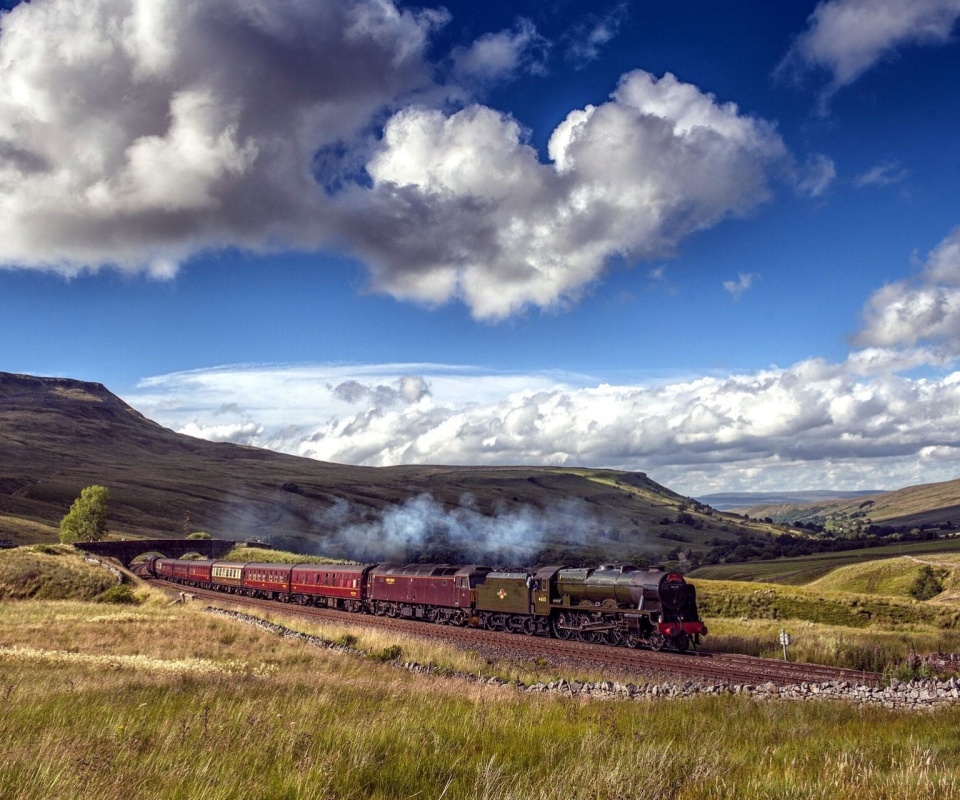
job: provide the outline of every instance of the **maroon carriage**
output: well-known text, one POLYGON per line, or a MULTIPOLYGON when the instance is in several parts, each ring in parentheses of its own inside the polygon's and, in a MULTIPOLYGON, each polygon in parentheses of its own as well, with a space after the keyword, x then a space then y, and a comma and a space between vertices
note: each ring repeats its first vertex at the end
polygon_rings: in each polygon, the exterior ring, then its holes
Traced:
POLYGON ((432 621, 464 624, 469 620, 476 586, 483 581, 492 568, 477 565, 461 566, 455 565, 415 564, 409 565, 383 564, 371 569, 368 578, 368 603, 374 614, 420 618, 432 621))
POLYGON ((164 579, 172 580, 176 578, 175 567, 179 562, 175 559, 163 558, 155 558, 152 563, 152 569, 157 576, 164 579))
POLYGON ((291 567, 290 590, 292 597, 302 604, 324 605, 333 608, 341 608, 351 611, 361 611, 366 598, 367 575, 374 565, 302 564, 291 567))
POLYGON ((189 584, 203 588, 209 588, 211 581, 211 571, 214 560, 204 559, 203 560, 187 561, 187 576, 189 584))
POLYGON ((263 597, 270 600, 276 599, 289 600, 292 565, 275 563, 247 563, 243 569, 242 586, 244 593, 253 596, 263 597))

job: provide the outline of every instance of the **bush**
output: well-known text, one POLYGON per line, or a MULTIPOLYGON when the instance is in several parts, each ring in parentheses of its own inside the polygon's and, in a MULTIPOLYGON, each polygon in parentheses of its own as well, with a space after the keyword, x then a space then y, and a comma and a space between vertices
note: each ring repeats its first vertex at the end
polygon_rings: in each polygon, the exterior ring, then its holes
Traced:
POLYGON ((124 584, 114 586, 100 594, 97 598, 97 602, 116 604, 123 604, 138 605, 142 603, 142 599, 134 593, 129 585, 124 584))
POLYGON ((945 570, 936 570, 932 567, 927 565, 920 568, 917 576, 910 587, 909 592, 912 597, 919 600, 927 600, 932 598, 939 594, 945 589, 942 580, 945 574, 945 570))
POLYGON ((398 661, 402 654, 402 648, 398 645, 391 645, 377 652, 370 654, 369 657, 377 661, 384 662, 389 662, 398 661))

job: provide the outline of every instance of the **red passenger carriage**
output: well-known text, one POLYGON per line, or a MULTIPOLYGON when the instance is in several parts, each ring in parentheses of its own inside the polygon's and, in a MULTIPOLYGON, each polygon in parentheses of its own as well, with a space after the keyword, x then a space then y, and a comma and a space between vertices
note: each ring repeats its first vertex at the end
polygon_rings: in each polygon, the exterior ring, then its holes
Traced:
POLYGON ((257 596, 272 600, 274 599, 289 600, 292 565, 273 563, 249 563, 243 566, 242 586, 244 593, 250 596, 257 596))
POLYGON ((343 608, 350 611, 361 611, 366 598, 367 576, 373 565, 301 564, 292 567, 290 583, 290 594, 299 602, 303 604, 324 605, 333 608, 343 608))

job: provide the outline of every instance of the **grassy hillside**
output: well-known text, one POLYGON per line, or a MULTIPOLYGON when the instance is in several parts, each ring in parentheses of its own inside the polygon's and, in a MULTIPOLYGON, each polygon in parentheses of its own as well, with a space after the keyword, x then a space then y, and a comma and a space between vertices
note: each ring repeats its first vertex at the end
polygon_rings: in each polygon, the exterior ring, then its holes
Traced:
MULTIPOLYGON (((774 528, 716 512, 667 489, 640 472, 526 467, 480 468, 441 466, 405 466, 381 469, 330 464, 231 444, 209 442, 174 433, 150 421, 98 384, 0 373, 0 536, 20 544, 55 541, 58 523, 83 487, 98 482, 111 491, 109 526, 120 536, 179 537, 191 530, 202 530, 222 539, 260 538, 298 552, 347 558, 354 531, 365 530, 375 539, 386 514, 425 494, 435 499, 431 518, 419 520, 419 531, 438 559, 456 560, 456 542, 449 542, 449 522, 460 524, 464 514, 475 512, 498 523, 484 528, 494 546, 505 533, 523 528, 527 532, 510 543, 519 561, 660 559, 678 549, 705 551, 709 541, 735 541, 742 534, 764 536, 774 528)), ((414 542, 408 560, 424 554, 419 542, 414 542)))
POLYGON ((691 578, 704 578, 714 580, 756 581, 792 585, 803 585, 822 577, 845 565, 870 563, 880 559, 891 559, 906 555, 920 557, 929 554, 960 553, 960 539, 945 539, 945 540, 899 543, 865 549, 820 553, 814 555, 738 563, 709 565, 698 568, 689 574, 691 578))
POLYGON ((960 479, 945 482, 908 487, 895 491, 838 500, 825 500, 809 503, 786 502, 755 504, 746 510, 750 516, 760 518, 768 517, 777 522, 817 522, 837 530, 865 529, 872 525, 890 528, 960 528, 960 479))
POLYGON ((42 599, 67 600, 101 600, 109 602, 120 598, 110 591, 117 586, 117 578, 104 568, 86 563, 81 554, 69 547, 59 545, 55 546, 41 545, 0 550, 0 600, 42 599))

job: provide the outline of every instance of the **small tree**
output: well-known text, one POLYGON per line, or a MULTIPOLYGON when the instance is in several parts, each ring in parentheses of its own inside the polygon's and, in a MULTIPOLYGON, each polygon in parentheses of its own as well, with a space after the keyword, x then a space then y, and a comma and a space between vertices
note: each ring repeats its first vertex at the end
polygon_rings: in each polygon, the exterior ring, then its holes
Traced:
POLYGON ((109 498, 109 489, 99 485, 92 485, 83 489, 60 524, 60 539, 62 543, 70 543, 82 541, 99 541, 105 538, 107 531, 107 505, 109 498))
POLYGON ((184 537, 189 540, 208 540, 212 538, 210 534, 202 531, 196 531, 184 537))

